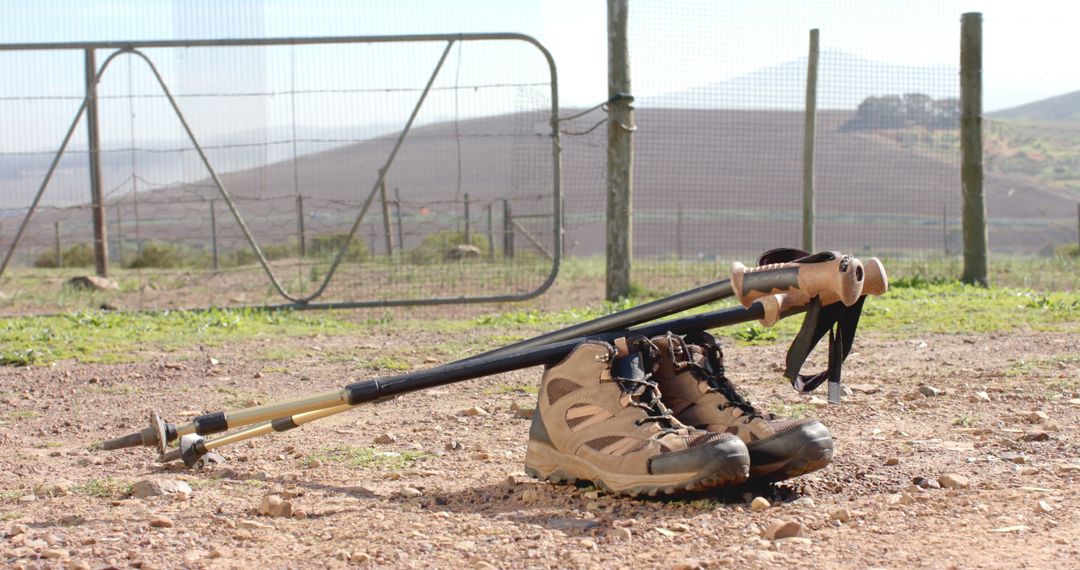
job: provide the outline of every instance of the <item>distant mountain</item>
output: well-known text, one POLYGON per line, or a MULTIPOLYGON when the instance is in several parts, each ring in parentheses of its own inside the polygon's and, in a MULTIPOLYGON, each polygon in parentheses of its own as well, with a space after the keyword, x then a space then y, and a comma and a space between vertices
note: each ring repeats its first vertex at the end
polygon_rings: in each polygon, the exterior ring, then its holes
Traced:
POLYGON ((1080 121, 1080 90, 1069 93, 994 112, 986 114, 988 117, 998 119, 1020 119, 1040 121, 1080 121))
MULTIPOLYGON (((934 99, 942 99, 959 96, 958 68, 951 66, 907 66, 866 59, 840 50, 823 50, 819 57, 818 110, 853 110, 868 96, 899 95, 910 93, 923 93, 934 99)), ((808 57, 804 57, 758 70, 742 76, 690 89, 641 98, 639 105, 661 107, 781 110, 798 110, 803 108, 808 57)))

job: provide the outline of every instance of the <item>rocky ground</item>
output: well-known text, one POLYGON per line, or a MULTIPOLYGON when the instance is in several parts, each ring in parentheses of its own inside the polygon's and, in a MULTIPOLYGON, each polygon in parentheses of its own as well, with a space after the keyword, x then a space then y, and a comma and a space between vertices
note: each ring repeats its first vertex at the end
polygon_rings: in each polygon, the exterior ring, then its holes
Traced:
POLYGON ((296 430, 222 448, 226 462, 200 470, 157 464, 150 450, 90 451, 93 443, 147 426, 152 409, 176 422, 201 413, 315 393, 378 374, 362 366, 321 356, 349 347, 370 361, 389 356, 418 369, 439 363, 421 348, 435 338, 387 334, 364 338, 322 337, 272 341, 293 352, 285 363, 254 357, 270 341, 256 338, 218 348, 159 353, 133 364, 94 365, 65 361, 46 367, 0 368, 0 514, 0 564, 16 568, 170 568, 387 567, 418 568, 801 567, 1064 568, 1080 561, 1080 338, 1059 333, 996 334, 892 339, 863 330, 844 373, 851 394, 837 407, 796 393, 778 377, 786 346, 726 346, 730 375, 757 404, 789 415, 817 415, 834 431, 836 461, 824 470, 775 486, 738 488, 666 499, 640 500, 612 497, 588 487, 552 486, 525 477, 522 463, 539 370, 531 369, 411 394, 386 403, 368 406, 296 430))

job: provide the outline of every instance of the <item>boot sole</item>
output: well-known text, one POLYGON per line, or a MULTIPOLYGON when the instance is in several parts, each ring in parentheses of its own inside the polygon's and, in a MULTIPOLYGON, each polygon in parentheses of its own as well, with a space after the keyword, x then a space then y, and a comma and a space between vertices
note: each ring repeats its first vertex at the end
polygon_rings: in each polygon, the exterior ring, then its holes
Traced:
MULTIPOLYGON (((776 436, 776 440, 770 440, 770 445, 780 445, 791 449, 783 455, 790 457, 786 461, 776 462, 764 465, 751 463, 750 476, 751 482, 774 482, 796 477, 821 469, 831 463, 833 452, 833 442, 830 432, 819 422, 814 422, 776 436)), ((752 456, 754 444, 749 445, 752 456)))
POLYGON ((743 447, 728 449, 721 445, 716 447, 724 453, 712 461, 704 468, 697 472, 659 475, 653 474, 631 474, 611 472, 598 468, 577 456, 562 453, 545 444, 530 440, 525 462, 525 470, 528 475, 536 479, 558 484, 574 484, 580 481, 588 481, 598 488, 612 494, 635 497, 640 495, 655 496, 702 490, 743 483, 748 479, 750 462, 748 454, 743 447))

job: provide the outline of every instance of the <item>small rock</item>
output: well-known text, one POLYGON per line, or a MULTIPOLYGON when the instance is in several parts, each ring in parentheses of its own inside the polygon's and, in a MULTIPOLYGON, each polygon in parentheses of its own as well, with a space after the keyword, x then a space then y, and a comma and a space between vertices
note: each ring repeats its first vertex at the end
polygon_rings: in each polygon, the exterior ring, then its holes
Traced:
POLYGON ((260 514, 273 517, 291 517, 293 514, 293 508, 291 502, 283 499, 279 494, 269 494, 262 497, 261 503, 259 509, 260 514))
POLYGON ((27 494, 19 497, 18 502, 21 503, 28 503, 33 502, 37 500, 37 496, 33 494, 27 494))
POLYGON ((1080 398, 1072 398, 1068 400, 1068 404, 1073 405, 1080 406, 1080 398))
POLYGON ((990 403, 991 401, 990 397, 988 393, 984 391, 977 391, 972 394, 969 398, 969 402, 976 403, 990 403))
POLYGON ((460 412, 459 415, 467 417, 486 416, 490 415, 487 411, 482 408, 474 406, 460 412))
POLYGON ((592 550, 596 548, 596 543, 592 539, 586 538, 582 539, 578 542, 579 546, 588 550, 592 550))
POLYGON ((424 363, 430 364, 434 364, 439 362, 439 359, 435 357, 431 356, 424 358, 424 363))
POLYGON ((1054 510, 1052 506, 1044 500, 1037 501, 1036 510, 1041 513, 1049 513, 1054 510))
POLYGON ((520 419, 531 420, 535 414, 535 408, 521 408, 514 411, 514 417, 520 419))
POLYGON ((630 542, 632 539, 632 530, 622 527, 612 527, 606 532, 607 536, 613 540, 625 542, 630 542))
POLYGON ((374 443, 379 444, 392 444, 397 442, 397 438, 391 433, 386 433, 378 435, 374 440, 374 443))
POLYGON ((852 391, 856 393, 860 393, 868 395, 874 394, 880 392, 881 388, 878 386, 866 384, 844 384, 852 391))
POLYGON ((800 535, 802 531, 802 526, 798 521, 776 520, 769 524, 763 533, 763 537, 769 540, 773 540, 783 538, 795 537, 800 535))
POLYGON ((67 565, 67 570, 91 570, 92 566, 87 562, 83 560, 78 559, 74 559, 69 561, 67 565))
POLYGON ((118 283, 103 277, 89 275, 87 276, 79 276, 69 279, 66 284, 72 288, 81 289, 86 289, 102 291, 114 291, 119 290, 118 283))
POLYGON ((1026 414, 1025 418, 1028 422, 1035 423, 1040 423, 1045 421, 1049 419, 1049 415, 1042 411, 1034 411, 1026 414))
POLYGON ((144 499, 155 496, 174 495, 179 495, 190 496, 192 493, 192 489, 189 484, 183 481, 172 479, 148 479, 141 480, 132 485, 131 494, 134 498, 144 499))
POLYGON ((338 560, 342 561, 346 561, 350 560, 351 554, 347 551, 343 550, 339 550, 335 552, 334 557, 338 560))
POLYGON ((1062 464, 1058 466, 1058 473, 1062 475, 1073 475, 1080 474, 1080 465, 1072 464, 1062 464))
POLYGON ((939 396, 942 394, 941 390, 928 385, 923 385, 918 387, 918 391, 924 396, 929 397, 934 397, 939 396))
POLYGON ((1027 458, 1023 454, 1014 452, 1005 452, 999 456, 1001 460, 1017 464, 1027 464, 1027 458))
POLYGON ((814 508, 816 505, 815 501, 810 497, 801 497, 791 502, 792 506, 797 506, 807 508, 814 508))
POLYGON ((46 549, 41 552, 41 557, 48 559, 57 559, 68 558, 69 554, 67 550, 59 549, 46 549))
POLYGON ((261 523, 257 521, 246 519, 237 522, 236 525, 238 529, 251 530, 268 530, 274 528, 272 525, 261 523))
POLYGON ((540 498, 538 492, 532 489, 527 489, 522 492, 521 497, 522 501, 527 503, 531 503, 536 501, 540 498))
POLYGON ((814 396, 813 396, 808 402, 809 405, 820 408, 826 407, 830 404, 827 400, 814 396))
POLYGON ((1023 437, 1025 441, 1037 442, 1046 441, 1051 439, 1049 433, 1042 431, 1035 431, 1026 433, 1023 437))
POLYGON ((776 547, 800 547, 804 548, 812 546, 813 542, 810 538, 802 537, 789 537, 775 540, 776 547))
POLYGON ((26 533, 28 531, 28 527, 23 524, 13 524, 7 535, 11 537, 26 533))
POLYGON ((766 498, 760 497, 756 497, 752 500, 750 505, 751 511, 762 511, 767 509, 771 506, 770 502, 766 498))
POLYGON ((831 512, 829 516, 831 520, 836 520, 842 523, 848 523, 851 519, 851 514, 849 510, 845 508, 841 508, 831 512))
POLYGON ((67 479, 58 479, 38 485, 34 489, 34 493, 38 498, 47 497, 57 497, 67 495, 71 487, 75 484, 67 479))
POLYGON ((899 458, 895 457, 890 457, 885 460, 885 465, 890 466, 894 466, 899 464, 900 462, 899 458))
POLYGON ((937 481, 941 487, 948 489, 964 489, 970 486, 969 480, 962 475, 950 473, 940 476, 937 481))
POLYGON ((452 440, 444 445, 447 451, 455 451, 463 449, 464 446, 457 440, 452 440))
POLYGON ((366 563, 371 561, 371 556, 363 551, 354 551, 351 555, 351 561, 355 563, 361 564, 366 563))
POLYGON ((209 552, 208 557, 211 559, 216 559, 223 558, 226 554, 220 549, 215 548, 209 552))
POLYGON ((423 493, 419 490, 415 488, 411 487, 402 487, 398 492, 399 495, 405 498, 414 498, 422 496, 423 493))
POLYGON ((161 515, 157 515, 150 518, 149 523, 150 526, 156 528, 171 528, 174 526, 174 522, 169 518, 161 515))

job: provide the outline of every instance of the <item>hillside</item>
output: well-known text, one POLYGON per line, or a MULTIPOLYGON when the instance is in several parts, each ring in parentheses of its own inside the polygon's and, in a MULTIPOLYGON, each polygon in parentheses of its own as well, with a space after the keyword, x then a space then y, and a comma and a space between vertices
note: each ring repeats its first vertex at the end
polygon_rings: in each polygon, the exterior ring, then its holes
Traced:
POLYGON ((1036 121, 1080 121, 1080 90, 986 114, 989 119, 1006 119, 1036 121))

